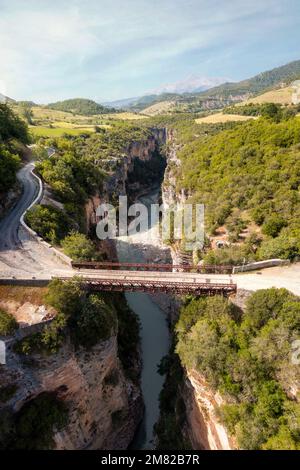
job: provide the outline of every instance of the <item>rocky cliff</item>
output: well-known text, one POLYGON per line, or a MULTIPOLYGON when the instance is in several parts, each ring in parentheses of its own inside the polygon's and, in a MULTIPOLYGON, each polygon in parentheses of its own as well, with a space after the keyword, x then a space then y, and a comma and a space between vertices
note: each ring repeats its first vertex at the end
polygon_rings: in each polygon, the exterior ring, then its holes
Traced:
POLYGON ((125 376, 118 354, 117 336, 113 334, 107 341, 100 342, 89 351, 81 347, 76 349, 67 335, 64 343, 57 353, 48 355, 35 354, 25 355, 17 354, 14 350, 14 345, 18 340, 41 330, 53 315, 53 311, 47 313, 47 306, 31 304, 27 301, 25 305, 11 305, 10 312, 14 309, 18 316, 22 310, 22 328, 18 329, 13 337, 0 338, 6 342, 6 365, 0 366, 0 414, 9 412, 13 416, 21 410, 28 403, 45 392, 53 392, 58 398, 64 402, 68 410, 67 425, 53 436, 56 449, 126 449, 133 438, 136 428, 142 417, 143 405, 140 389, 138 385, 125 376), (30 316, 30 326, 24 322, 25 309, 29 312, 43 312, 43 319, 39 316, 30 316), (4 398, 6 390, 11 390, 10 394, 4 398))
POLYGON ((163 127, 162 129, 151 129, 150 135, 146 140, 137 142, 131 142, 117 161, 114 162, 114 168, 110 175, 106 180, 104 186, 104 192, 109 200, 114 195, 116 196, 129 194, 133 199, 140 192, 150 187, 148 186, 154 183, 158 184, 163 175, 165 159, 160 153, 160 146, 164 145, 166 141, 166 131, 163 127))
POLYGON ((192 445, 193 449, 202 450, 232 450, 236 448, 234 441, 229 436, 225 427, 220 422, 216 414, 216 408, 223 404, 223 400, 219 393, 211 390, 203 376, 194 370, 188 370, 186 373, 185 383, 183 391, 183 397, 186 407, 186 423, 184 431, 192 445))

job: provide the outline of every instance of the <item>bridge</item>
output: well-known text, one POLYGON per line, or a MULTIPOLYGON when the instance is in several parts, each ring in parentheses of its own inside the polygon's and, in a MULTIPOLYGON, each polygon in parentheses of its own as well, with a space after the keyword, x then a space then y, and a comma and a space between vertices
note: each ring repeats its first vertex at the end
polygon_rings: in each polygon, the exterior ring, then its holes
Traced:
MULTIPOLYGON (((220 277, 202 275, 213 272, 218 273, 222 273, 232 269, 230 266, 203 266, 160 264, 129 263, 109 262, 72 262, 72 267, 80 270, 80 277, 88 289, 92 291, 117 291, 134 292, 139 291, 151 293, 160 292, 176 294, 213 295, 218 294, 226 296, 236 292, 237 287, 228 275, 220 277), (94 270, 92 274, 90 270, 94 270)), ((61 277, 62 280, 67 280, 69 277, 61 277)))
POLYGON ((237 287, 229 275, 209 275, 190 272, 172 272, 127 270, 93 269, 93 271, 85 269, 78 271, 71 269, 67 269, 60 273, 53 275, 32 276, 28 277, 20 276, 15 276, 11 278, 0 278, 0 285, 41 286, 46 286, 52 279, 56 278, 65 281, 75 278, 79 279, 88 290, 93 291, 110 291, 135 292, 139 291, 151 293, 160 292, 182 295, 186 294, 201 295, 213 295, 218 294, 227 296, 236 292, 237 287))

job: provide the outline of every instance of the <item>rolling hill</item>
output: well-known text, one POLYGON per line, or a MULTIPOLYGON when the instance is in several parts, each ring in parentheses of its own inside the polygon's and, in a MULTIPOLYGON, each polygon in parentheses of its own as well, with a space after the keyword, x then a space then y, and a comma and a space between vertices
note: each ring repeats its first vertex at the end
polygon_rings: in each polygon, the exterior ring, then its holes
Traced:
POLYGON ((47 108, 60 111, 66 112, 70 112, 76 114, 88 116, 103 114, 111 113, 115 111, 113 108, 106 107, 100 104, 99 104, 92 100, 80 98, 73 98, 75 99, 70 99, 53 103, 48 104, 47 108))

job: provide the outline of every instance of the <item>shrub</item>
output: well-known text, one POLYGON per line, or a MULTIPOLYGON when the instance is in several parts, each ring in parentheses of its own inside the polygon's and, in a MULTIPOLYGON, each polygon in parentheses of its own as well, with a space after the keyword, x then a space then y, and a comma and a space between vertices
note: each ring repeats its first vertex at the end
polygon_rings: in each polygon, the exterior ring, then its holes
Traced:
POLYGON ((30 227, 46 240, 54 244, 59 242, 71 229, 71 223, 69 219, 64 212, 57 208, 51 206, 41 205, 36 205, 30 210, 26 213, 26 221, 30 227))
POLYGON ((294 231, 286 228, 282 230, 279 236, 273 239, 263 241, 257 252, 257 257, 261 259, 280 258, 293 260, 295 257, 300 256, 300 229, 294 231))
POLYGON ((274 216, 271 216, 266 220, 262 226, 262 233, 266 235, 270 236, 274 238, 278 235, 280 231, 286 224, 285 220, 280 217, 276 215, 272 215, 274 216))
POLYGON ((13 334, 16 329, 18 328, 18 324, 15 319, 11 314, 4 311, 5 310, 0 309, 0 335, 7 336, 13 334))
POLYGON ((79 261, 90 260, 95 259, 96 255, 96 250, 94 245, 92 241, 88 239, 85 235, 77 232, 73 232, 63 239, 61 244, 63 248, 65 253, 75 261, 79 261))
POLYGON ((81 309, 76 314, 71 316, 68 323, 71 329, 71 333, 74 344, 82 346, 89 349, 96 345, 99 342, 109 339, 114 333, 117 326, 115 313, 112 308, 107 305, 98 295, 90 295, 86 300, 81 309))
POLYGON ((257 329, 261 328, 271 319, 277 318, 285 302, 292 300, 296 297, 287 290, 283 288, 279 289, 273 288, 268 289, 262 289, 255 292, 246 300, 246 304, 244 318, 244 322, 251 327, 257 329))

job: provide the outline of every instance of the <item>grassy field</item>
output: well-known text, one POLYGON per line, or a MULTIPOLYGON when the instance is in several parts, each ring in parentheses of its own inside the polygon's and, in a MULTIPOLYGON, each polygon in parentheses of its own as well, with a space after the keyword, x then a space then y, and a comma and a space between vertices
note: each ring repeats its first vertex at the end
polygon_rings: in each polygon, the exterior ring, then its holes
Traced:
POLYGON ((292 90, 290 87, 287 87, 276 90, 272 90, 256 97, 250 99, 242 103, 240 103, 236 106, 242 106, 246 104, 253 103, 257 104, 270 103, 280 104, 282 105, 291 104, 292 94, 292 90))
POLYGON ((59 137, 63 135, 64 134, 75 135, 79 135, 83 133, 89 132, 93 132, 94 131, 94 127, 90 128, 84 127, 79 128, 59 127, 54 128, 39 126, 30 126, 30 131, 33 135, 34 136, 43 137, 41 136, 50 137, 59 137))
POLYGON ((213 123, 213 124, 217 123, 221 123, 239 121, 246 121, 250 119, 256 119, 256 117, 249 116, 245 116, 230 114, 217 113, 205 117, 196 119, 196 123, 201 124, 206 124, 213 123))
MULTIPOLYGON (((32 106, 31 110, 32 114, 32 119, 33 125, 29 126, 31 132, 34 137, 59 137, 64 134, 75 135, 79 135, 83 133, 95 131, 95 126, 102 128, 110 128, 113 121, 136 120, 147 119, 147 116, 129 112, 105 114, 105 115, 84 116, 56 110, 49 109, 43 106, 32 106)), ((22 107, 19 105, 12 105, 14 111, 22 117, 22 107)))

